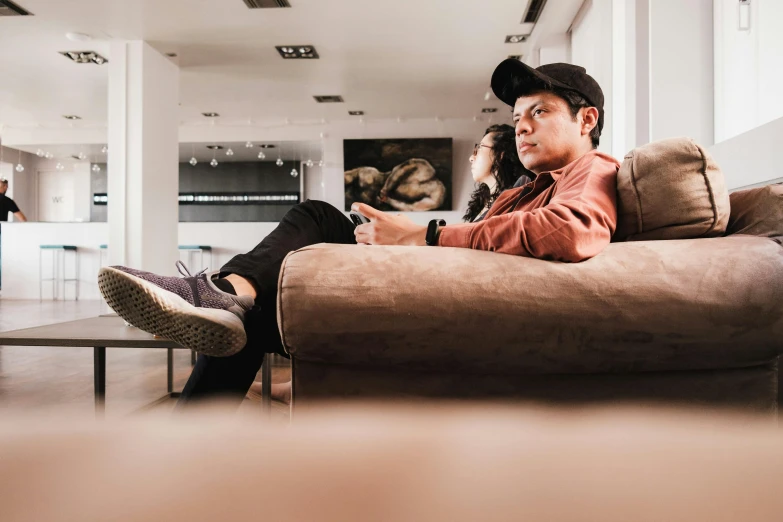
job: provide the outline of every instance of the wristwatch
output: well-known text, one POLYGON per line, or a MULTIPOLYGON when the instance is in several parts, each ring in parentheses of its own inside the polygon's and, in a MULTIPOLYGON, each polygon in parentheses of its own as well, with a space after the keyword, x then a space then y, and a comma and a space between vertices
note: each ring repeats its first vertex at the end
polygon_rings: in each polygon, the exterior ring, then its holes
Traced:
POLYGON ((429 222, 425 238, 425 241, 428 246, 437 246, 440 232, 440 227, 446 226, 446 221, 442 219, 434 219, 429 222))

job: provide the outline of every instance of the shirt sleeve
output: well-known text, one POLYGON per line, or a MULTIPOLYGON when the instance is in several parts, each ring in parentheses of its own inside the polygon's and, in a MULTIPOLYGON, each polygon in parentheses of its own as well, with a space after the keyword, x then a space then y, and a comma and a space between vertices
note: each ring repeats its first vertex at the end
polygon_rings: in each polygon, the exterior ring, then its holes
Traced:
POLYGON ((10 212, 14 213, 20 211, 19 207, 16 204, 12 199, 8 198, 9 207, 8 205, 8 207, 10 212))
POLYGON ((555 193, 547 205, 528 211, 521 210, 490 217, 478 223, 461 224, 444 227, 440 232, 439 245, 469 248, 567 262, 579 262, 597 255, 609 244, 617 223, 616 196, 616 181, 617 165, 598 158, 584 167, 569 173, 559 180, 555 193))

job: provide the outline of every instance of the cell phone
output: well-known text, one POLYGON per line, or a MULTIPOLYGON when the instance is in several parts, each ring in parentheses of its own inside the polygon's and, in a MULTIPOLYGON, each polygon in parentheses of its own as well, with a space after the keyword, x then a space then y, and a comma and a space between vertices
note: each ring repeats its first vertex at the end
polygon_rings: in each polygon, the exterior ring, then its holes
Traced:
POLYGON ((359 213, 354 211, 350 211, 349 214, 351 221, 357 226, 371 222, 368 218, 359 213))

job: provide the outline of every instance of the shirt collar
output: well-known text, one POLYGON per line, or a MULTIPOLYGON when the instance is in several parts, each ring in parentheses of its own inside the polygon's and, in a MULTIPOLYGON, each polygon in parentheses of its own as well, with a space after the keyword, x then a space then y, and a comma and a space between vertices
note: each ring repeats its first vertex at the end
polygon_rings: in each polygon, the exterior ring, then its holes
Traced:
POLYGON ((556 182, 563 176, 575 168, 574 167, 587 158, 597 153, 597 149, 593 149, 565 166, 555 170, 541 173, 541 175, 547 174, 551 176, 556 182))

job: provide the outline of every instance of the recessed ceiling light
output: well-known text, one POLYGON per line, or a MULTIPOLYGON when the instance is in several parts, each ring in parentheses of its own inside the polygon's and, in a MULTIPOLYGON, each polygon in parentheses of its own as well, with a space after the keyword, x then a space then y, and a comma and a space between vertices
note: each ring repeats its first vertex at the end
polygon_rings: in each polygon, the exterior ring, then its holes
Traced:
POLYGON ((74 32, 70 32, 65 35, 68 40, 81 42, 88 41, 92 41, 92 36, 87 34, 74 32))
POLYGON ((349 115, 354 116, 362 116, 364 115, 364 111, 349 111, 349 115))
POLYGON ((522 61, 523 57, 523 55, 519 54, 521 55, 510 55, 509 54, 508 59, 512 59, 520 61, 522 61))
POLYGON ((528 37, 528 35, 508 35, 507 37, 506 35, 505 43, 511 43, 513 44, 518 43, 522 43, 526 41, 528 37))
POLYGON ((79 120, 82 118, 76 115, 65 115, 63 116, 65 119, 72 120, 79 120))
POLYGON ((177 53, 169 52, 171 53, 166 53, 165 52, 166 56, 173 58, 178 56, 177 53))
POLYGON ((212 118, 219 117, 219 114, 214 112, 206 112, 201 114, 203 115, 203 116, 208 118, 212 118))
POLYGON ((289 45, 285 46, 275 46, 280 55, 285 59, 318 59, 319 56, 315 48, 311 45, 289 45))
POLYGON ((276 145, 272 144, 259 144, 258 147, 260 148, 267 149, 271 149, 276 147, 276 145))
POLYGON ((495 108, 483 108, 482 111, 482 113, 493 113, 497 112, 497 109, 495 108))
POLYGON ((211 150, 222 150, 224 147, 221 145, 208 145, 205 147, 211 150))
POLYGON ((94 51, 65 51, 59 53, 77 63, 83 64, 90 63, 101 65, 109 62, 108 60, 94 51))
POLYGON ((319 103, 342 103, 344 102, 343 98, 339 95, 318 95, 313 98, 319 103))

